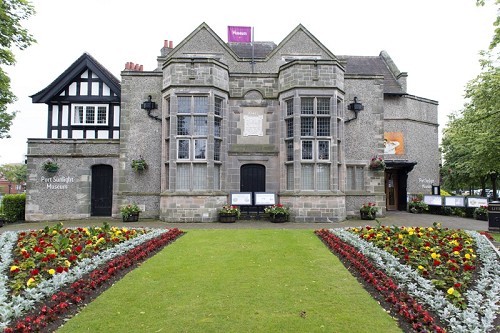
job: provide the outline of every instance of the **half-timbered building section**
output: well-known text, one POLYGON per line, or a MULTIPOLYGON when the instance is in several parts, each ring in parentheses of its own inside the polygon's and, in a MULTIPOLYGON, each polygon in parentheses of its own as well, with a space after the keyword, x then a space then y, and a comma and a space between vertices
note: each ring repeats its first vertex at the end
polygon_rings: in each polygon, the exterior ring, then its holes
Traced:
POLYGON ((115 77, 88 53, 83 53, 74 63, 46 88, 36 94, 31 96, 33 103, 47 103, 48 109, 47 138, 62 139, 118 139, 120 126, 120 81, 115 77))

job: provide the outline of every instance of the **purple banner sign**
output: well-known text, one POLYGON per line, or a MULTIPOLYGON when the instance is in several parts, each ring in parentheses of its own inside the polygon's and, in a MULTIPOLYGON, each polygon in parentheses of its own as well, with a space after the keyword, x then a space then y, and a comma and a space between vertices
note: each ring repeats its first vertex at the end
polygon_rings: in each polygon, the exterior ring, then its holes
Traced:
POLYGON ((228 26, 228 42, 230 42, 251 43, 251 39, 252 29, 251 27, 231 26, 228 26))

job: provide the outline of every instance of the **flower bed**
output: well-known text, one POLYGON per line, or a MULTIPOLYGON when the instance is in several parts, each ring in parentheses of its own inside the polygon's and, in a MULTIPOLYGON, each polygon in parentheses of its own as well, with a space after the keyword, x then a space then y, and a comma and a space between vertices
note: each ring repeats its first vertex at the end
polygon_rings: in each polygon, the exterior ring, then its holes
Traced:
MULTIPOLYGON (((438 314, 436 319, 444 323, 451 332, 487 332, 493 330, 500 299, 500 283, 497 278, 500 267, 499 258, 486 238, 475 232, 465 232, 436 228, 390 228, 386 227, 374 228, 362 228, 321 230, 316 232, 333 252, 344 258, 358 270, 365 280, 375 286, 384 299, 392 305, 393 310, 405 318, 416 331, 425 329, 437 331, 441 328, 432 317, 431 313, 438 314), (424 274, 424 269, 432 269, 436 260, 444 261, 443 257, 436 256, 447 250, 449 246, 463 246, 460 250, 456 249, 462 260, 456 260, 457 267, 452 264, 453 257, 436 266, 447 266, 452 273, 446 276, 435 271, 424 274), (471 253, 470 248, 475 251, 475 262, 478 266, 473 268, 470 259, 466 254, 471 253), (393 247, 391 253, 387 252, 385 242, 399 244, 393 247), (427 265, 415 262, 417 256, 429 261, 427 265), (467 277, 472 270, 477 277, 472 280, 467 277), (450 283, 449 276, 455 279, 451 288, 445 284, 450 283), (411 249, 410 244, 422 247, 411 249), (388 230, 392 229, 393 234, 389 235, 388 230), (428 277, 433 276, 432 282, 428 277)), ((451 255, 457 255, 452 250, 451 255)))
POLYGON ((88 228, 66 229, 58 226, 37 231, 23 232, 5 232, 0 237, 0 253, 2 257, 0 265, 0 322, 0 328, 7 332, 36 332, 50 324, 62 319, 65 314, 73 310, 79 305, 87 303, 91 294, 111 281, 119 274, 145 259, 182 234, 178 229, 130 229, 109 227, 108 232, 102 232, 103 228, 88 228), (77 251, 78 245, 71 246, 64 242, 67 247, 59 248, 57 253, 52 253, 57 240, 65 239, 64 235, 69 235, 68 239, 86 239, 88 252, 81 251, 73 261, 65 259, 70 249, 77 251), (28 277, 21 268, 29 265, 17 258, 18 253, 26 253, 30 254, 26 261, 40 268, 31 268, 28 277), (33 247, 34 256, 24 247, 19 247, 19 244, 38 244, 42 241, 48 244, 42 252, 33 247), (54 269, 50 264, 44 265, 50 261, 63 262, 67 261, 72 265, 54 269), (44 261, 47 256, 40 257, 36 253, 49 253, 49 261, 44 261), (20 287, 19 280, 23 280, 28 279, 24 287, 20 287), (122 242, 117 242, 117 234, 124 238, 122 242), (100 230, 99 237, 91 235, 100 230), (85 237, 70 236, 75 234, 89 236, 85 237), (34 275, 32 269, 37 269, 38 273, 34 275), (36 276, 35 282, 29 281, 36 276), (10 295, 13 290, 16 295, 10 295), (109 245, 99 247, 105 243, 109 245))

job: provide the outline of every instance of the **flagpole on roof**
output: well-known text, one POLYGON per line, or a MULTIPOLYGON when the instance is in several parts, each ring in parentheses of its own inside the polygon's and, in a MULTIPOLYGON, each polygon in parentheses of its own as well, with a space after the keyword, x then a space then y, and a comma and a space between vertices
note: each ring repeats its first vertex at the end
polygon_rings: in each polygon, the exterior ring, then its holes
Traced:
POLYGON ((251 65, 252 73, 254 73, 254 27, 252 27, 251 30, 251 38, 252 52, 252 56, 251 65))

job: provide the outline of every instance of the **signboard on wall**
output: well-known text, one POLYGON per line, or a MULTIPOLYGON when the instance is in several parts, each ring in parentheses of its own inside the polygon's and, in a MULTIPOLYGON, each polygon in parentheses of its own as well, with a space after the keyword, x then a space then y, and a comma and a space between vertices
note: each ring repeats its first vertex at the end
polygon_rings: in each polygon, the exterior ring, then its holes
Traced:
POLYGON ((235 206, 250 205, 252 204, 252 193, 250 192, 233 192, 235 193, 230 193, 230 204, 235 206))
POLYGON ((384 135, 384 154, 393 155, 402 155, 405 153, 403 132, 385 132, 384 135))

